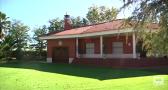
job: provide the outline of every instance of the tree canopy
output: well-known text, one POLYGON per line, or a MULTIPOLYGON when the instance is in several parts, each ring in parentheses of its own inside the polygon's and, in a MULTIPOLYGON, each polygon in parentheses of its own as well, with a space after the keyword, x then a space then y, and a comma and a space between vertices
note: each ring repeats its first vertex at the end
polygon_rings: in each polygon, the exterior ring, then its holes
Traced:
POLYGON ((28 26, 25 25, 19 21, 15 20, 13 21, 12 21, 10 25, 9 30, 7 30, 5 35, 4 38, 5 39, 2 39, 0 46, 0 53, 1 51, 0 56, 2 58, 7 58, 11 56, 12 51, 16 51, 16 58, 19 60, 21 58, 22 50, 27 44, 29 37, 28 33, 29 29, 28 26))
POLYGON ((90 7, 86 17, 88 18, 86 19, 88 19, 90 23, 94 24, 99 23, 106 22, 116 19, 118 12, 118 10, 116 8, 112 7, 113 8, 108 8, 104 6, 99 6, 101 7, 95 6, 91 6, 93 7, 90 7))
POLYGON ((58 18, 50 20, 49 19, 49 24, 50 24, 48 28, 49 32, 51 32, 57 30, 58 31, 59 30, 63 30, 64 26, 63 27, 64 23, 64 20, 61 20, 58 18))
MULTIPOLYGON (((49 32, 56 31, 60 31, 64 30, 64 20, 57 18, 55 19, 53 19, 49 20, 49 24, 50 24, 48 28, 49 32)), ((85 18, 81 18, 80 16, 76 17, 71 16, 71 20, 72 28, 75 28, 87 25, 89 24, 89 21, 85 18)))
POLYGON ((73 16, 71 19, 73 29, 74 28, 75 28, 87 25, 89 24, 89 22, 86 18, 82 18, 79 16, 75 18, 73 16))
POLYGON ((4 34, 7 30, 8 28, 9 30, 10 21, 6 20, 9 18, 5 15, 7 14, 5 14, 0 11, 0 39, 2 39, 4 35, 4 34))
MULTIPOLYGON (((86 13, 86 18, 80 17, 81 16, 75 17, 71 16, 71 20, 72 28, 75 28, 91 24, 95 24, 105 22, 111 21, 115 19, 116 19, 118 12, 118 10, 116 8, 112 7, 113 8, 108 8, 104 6, 99 6, 101 7, 95 6, 93 6, 89 8, 87 14, 86 13)), ((50 24, 48 28, 49 30, 49 32, 56 31, 54 30, 59 31, 64 30, 64 20, 57 18, 55 19, 53 19, 49 20, 49 24, 50 24)))
POLYGON ((39 37, 40 35, 44 35, 47 34, 47 30, 48 31, 46 26, 44 24, 43 26, 38 28, 34 29, 34 34, 33 39, 38 43, 34 44, 37 52, 38 53, 37 56, 38 54, 41 58, 42 54, 42 52, 45 47, 46 49, 46 44, 47 44, 45 40, 40 40, 39 37))
POLYGON ((148 49, 149 51, 149 48, 152 53, 162 54, 160 55, 167 54, 168 54, 168 1, 166 0, 123 0, 124 4, 122 8, 120 9, 128 7, 130 5, 135 4, 137 5, 132 15, 129 19, 132 20, 137 20, 136 29, 141 32, 139 35, 140 38, 143 39, 143 44, 144 48, 148 49), (156 23, 160 26, 158 31, 156 32, 158 33, 152 32, 148 33, 144 32, 143 33, 140 31, 143 31, 143 28, 141 28, 138 26, 143 26, 147 24, 148 23, 156 23), (139 28, 139 30, 137 29, 139 28))

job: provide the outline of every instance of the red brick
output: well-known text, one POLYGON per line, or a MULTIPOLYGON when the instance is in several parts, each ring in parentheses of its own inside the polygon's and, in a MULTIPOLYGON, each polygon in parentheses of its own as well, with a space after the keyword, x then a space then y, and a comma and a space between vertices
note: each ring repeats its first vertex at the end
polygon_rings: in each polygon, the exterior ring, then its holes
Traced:
POLYGON ((48 43, 47 48, 47 57, 49 58, 50 57, 51 59, 52 55, 52 51, 54 47, 67 47, 69 48, 69 57, 75 57, 76 50, 75 45, 76 47, 75 40, 76 39, 62 39, 60 40, 47 40, 47 45, 48 43), (60 46, 59 46, 58 42, 61 41, 62 41, 62 45, 60 46))

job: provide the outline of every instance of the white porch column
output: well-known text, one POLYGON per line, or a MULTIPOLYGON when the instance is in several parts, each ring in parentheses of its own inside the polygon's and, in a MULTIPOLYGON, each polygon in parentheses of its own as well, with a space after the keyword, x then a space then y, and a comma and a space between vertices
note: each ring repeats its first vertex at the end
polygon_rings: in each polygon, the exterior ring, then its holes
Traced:
POLYGON ((134 31, 132 35, 133 47, 133 58, 136 58, 136 42, 135 33, 134 31))
POLYGON ((103 36, 100 36, 100 54, 102 58, 103 56, 103 36))
POLYGON ((76 58, 80 57, 79 56, 78 51, 78 38, 76 38, 76 58))

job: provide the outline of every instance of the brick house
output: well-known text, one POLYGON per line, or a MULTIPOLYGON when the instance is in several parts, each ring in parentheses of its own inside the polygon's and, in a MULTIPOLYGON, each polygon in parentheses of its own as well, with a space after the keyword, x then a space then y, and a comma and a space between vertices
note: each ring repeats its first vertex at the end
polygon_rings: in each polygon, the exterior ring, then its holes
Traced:
MULTIPOLYGON (((56 62, 72 63, 74 59, 86 58, 90 59, 91 58, 95 58, 100 59, 100 58, 104 59, 113 58, 137 58, 138 54, 136 52, 136 43, 137 43, 135 31, 132 26, 127 27, 123 27, 124 21, 125 20, 120 19, 109 22, 92 25, 85 26, 77 28, 72 28, 71 25, 70 21, 70 17, 69 15, 65 15, 64 20, 64 29, 66 30, 59 32, 53 32, 47 35, 39 37, 41 38, 39 39, 46 40, 47 40, 47 62, 56 62)), ((157 25, 156 24, 155 25, 151 25, 147 28, 149 29, 157 29, 157 25)))

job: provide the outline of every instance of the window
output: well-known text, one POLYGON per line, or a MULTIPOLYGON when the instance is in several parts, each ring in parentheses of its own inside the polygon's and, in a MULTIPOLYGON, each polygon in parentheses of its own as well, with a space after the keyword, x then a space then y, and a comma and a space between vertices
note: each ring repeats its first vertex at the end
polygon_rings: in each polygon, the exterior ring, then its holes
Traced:
POLYGON ((123 52, 123 42, 113 42, 112 45, 113 53, 116 54, 122 54, 123 52))
POLYGON ((94 43, 86 43, 86 54, 94 54, 94 43))

